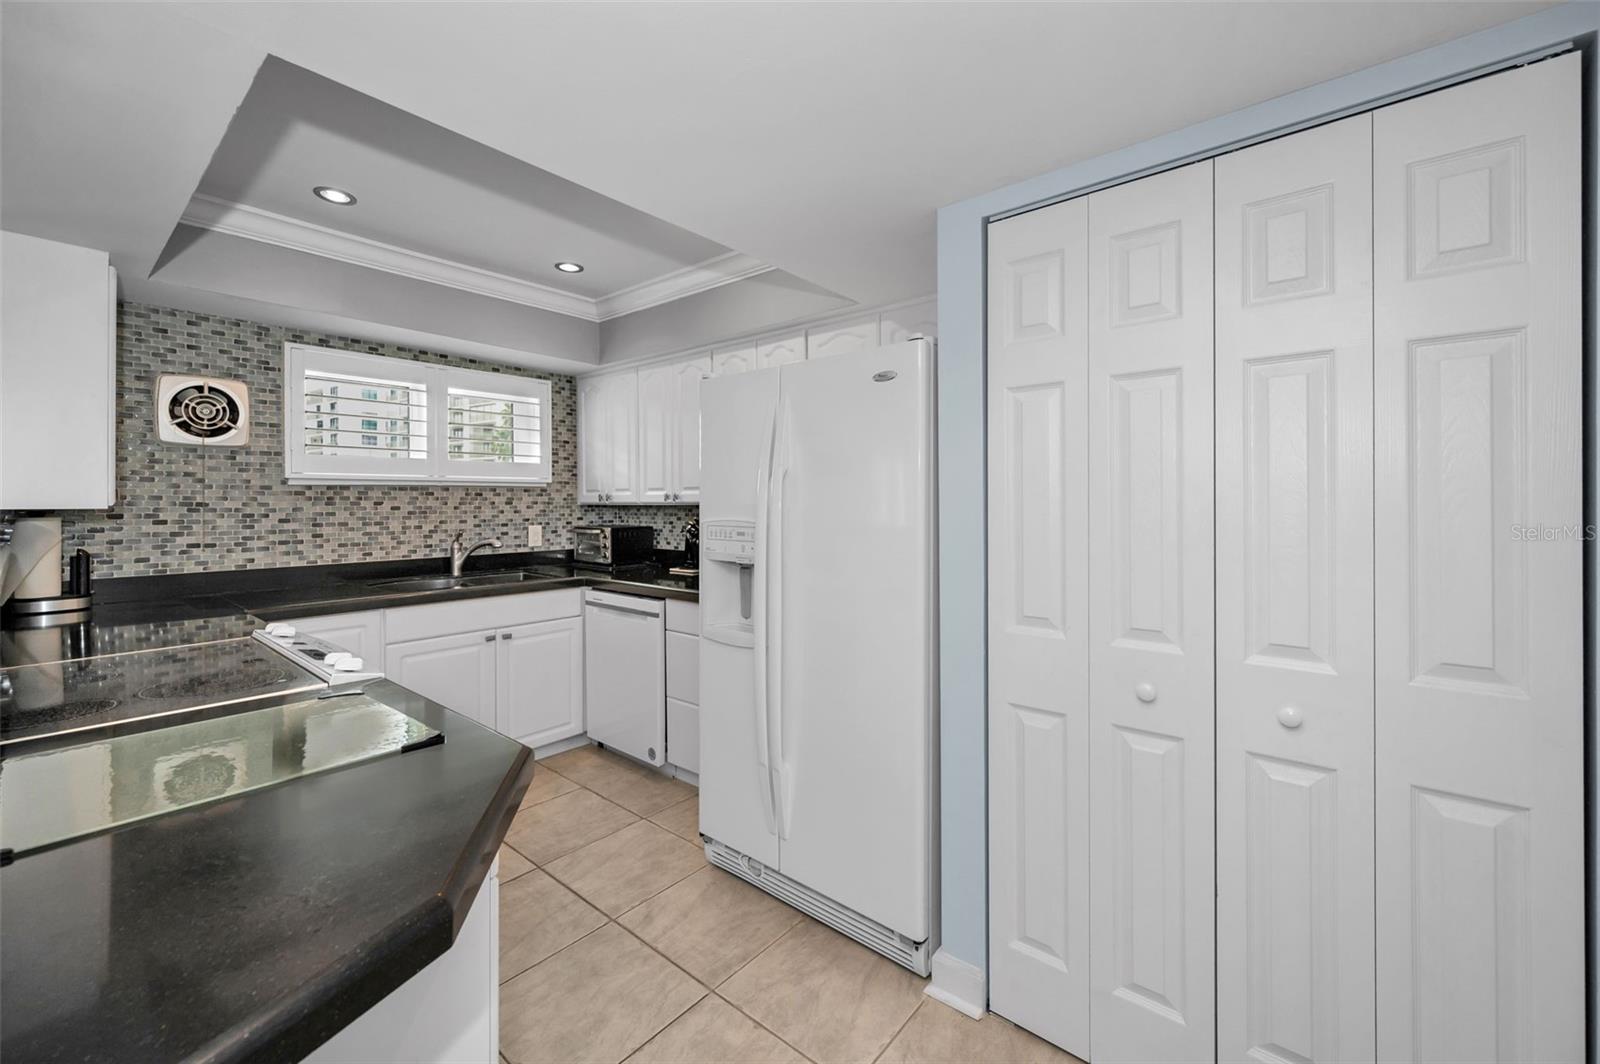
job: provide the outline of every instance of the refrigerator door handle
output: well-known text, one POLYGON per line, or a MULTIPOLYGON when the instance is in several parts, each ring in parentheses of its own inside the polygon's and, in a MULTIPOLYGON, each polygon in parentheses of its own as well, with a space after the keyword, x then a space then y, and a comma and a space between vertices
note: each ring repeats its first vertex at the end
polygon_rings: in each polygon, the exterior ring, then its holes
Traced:
POLYGON ((767 651, 767 668, 772 681, 768 702, 769 761, 772 767, 775 812, 780 840, 788 839, 791 819, 792 772, 784 757, 784 677, 783 642, 784 536, 784 503, 786 482, 790 470, 788 449, 789 431, 786 403, 780 398, 775 424, 775 454, 771 476, 768 561, 771 584, 766 605, 771 615, 767 625, 769 644, 767 651))
POLYGON ((768 572, 771 564, 768 546, 769 521, 768 506, 777 425, 775 412, 758 473, 754 562, 753 566, 751 615, 753 631, 754 698, 757 764, 761 779, 760 790, 765 824, 770 833, 777 834, 777 825, 769 753, 767 625, 768 572))

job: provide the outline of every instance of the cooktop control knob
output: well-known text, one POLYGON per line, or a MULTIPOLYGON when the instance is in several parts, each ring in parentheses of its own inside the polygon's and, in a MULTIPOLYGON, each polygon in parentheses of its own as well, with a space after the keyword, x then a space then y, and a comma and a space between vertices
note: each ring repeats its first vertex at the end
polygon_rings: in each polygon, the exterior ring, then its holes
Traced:
POLYGON ((355 656, 345 651, 334 651, 326 654, 323 660, 324 664, 335 666, 342 660, 355 656))
POLYGON ((362 670, 364 666, 364 662, 361 658, 347 655, 332 664, 335 671, 352 672, 357 672, 362 670))
POLYGON ((274 622, 267 625, 265 630, 267 635, 283 638, 288 638, 294 636, 296 631, 293 626, 279 622, 274 622))

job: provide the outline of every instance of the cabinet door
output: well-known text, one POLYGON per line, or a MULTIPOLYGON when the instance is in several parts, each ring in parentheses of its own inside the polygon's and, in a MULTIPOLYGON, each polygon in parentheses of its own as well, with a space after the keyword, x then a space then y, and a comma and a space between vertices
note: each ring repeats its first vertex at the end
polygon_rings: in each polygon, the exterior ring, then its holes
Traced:
POLYGON ((1218 1053, 1222 1060, 1371 1061, 1374 1055, 1373 820, 1371 115, 1361 115, 1221 157, 1216 162, 1216 322, 1218 1053))
POLYGON ((673 503, 698 503, 700 495, 702 459, 700 401, 701 382, 711 373, 709 356, 672 364, 675 453, 675 475, 672 487, 673 503))
POLYGON ((362 658, 367 669, 375 671, 382 667, 383 648, 382 635, 382 611, 373 610, 360 612, 325 615, 296 619, 290 622, 299 632, 315 635, 356 656, 362 658))
POLYGON ((877 346, 879 329, 877 316, 874 315, 808 331, 806 342, 806 358, 813 359, 857 352, 877 346))
POLYGON ((758 368, 768 368, 801 361, 806 358, 806 342, 804 332, 764 342, 758 344, 756 350, 756 364, 758 368))
POLYGON ((1208 160, 1089 196, 1089 444, 1091 844, 1091 1059, 1100 1064, 1126 1060, 1209 1061, 1214 1057, 1214 740, 1212 376, 1212 164, 1208 160))
POLYGON ((6 382, 0 393, 0 509, 105 509, 115 503, 116 282, 106 253, 5 231, 0 238, 0 375, 6 382))
POLYGON ((1081 198, 994 223, 988 230, 989 691, 990 855, 990 971, 992 1009, 1086 1060, 1090 1050, 1089 729, 1087 638, 1087 200, 1081 198))
POLYGON ((753 345, 717 350, 711 356, 712 373, 716 376, 722 376, 749 371, 757 367, 757 348, 753 345))
POLYGON ((606 474, 605 501, 613 503, 631 503, 640 501, 638 459, 638 376, 635 371, 608 376, 605 380, 602 396, 605 468, 606 474))
POLYGON ((641 368, 637 374, 639 443, 638 480, 638 502, 661 503, 670 501, 675 489, 678 438, 676 405, 678 377, 674 364, 661 364, 641 368))
POLYGON ((504 629, 498 633, 498 730, 532 748, 580 734, 584 731, 583 698, 584 645, 582 617, 575 617, 504 629))
POLYGON ((385 649, 384 676, 396 683, 491 728, 496 726, 496 632, 470 633, 392 644, 385 649))
POLYGON ((1378 1059, 1581 1061, 1585 1053, 1583 461, 1582 108, 1580 55, 1572 53, 1396 104, 1374 114, 1375 412, 1378 1059))
POLYGON ((586 377, 579 379, 577 386, 577 423, 579 443, 578 468, 578 494, 580 503, 599 503, 608 487, 610 441, 607 435, 607 419, 605 407, 605 393, 606 377, 586 377))

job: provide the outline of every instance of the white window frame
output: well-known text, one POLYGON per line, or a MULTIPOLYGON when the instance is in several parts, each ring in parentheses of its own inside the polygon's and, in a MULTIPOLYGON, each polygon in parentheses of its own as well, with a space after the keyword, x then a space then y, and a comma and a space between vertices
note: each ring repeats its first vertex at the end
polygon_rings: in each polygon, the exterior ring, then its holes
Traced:
POLYGON ((290 342, 283 345, 283 416, 285 479, 290 484, 547 484, 551 482, 551 388, 549 380, 463 369, 290 342), (338 374, 426 389, 426 455, 425 459, 307 454, 305 447, 305 376, 308 371, 338 374), (453 461, 447 458, 447 399, 450 389, 532 399, 540 405, 540 462, 497 465, 481 462, 453 461))

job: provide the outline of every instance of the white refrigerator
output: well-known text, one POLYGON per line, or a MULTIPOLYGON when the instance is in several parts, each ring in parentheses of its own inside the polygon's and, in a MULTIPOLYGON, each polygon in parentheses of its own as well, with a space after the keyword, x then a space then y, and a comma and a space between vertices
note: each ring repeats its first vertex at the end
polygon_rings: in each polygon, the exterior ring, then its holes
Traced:
POLYGON ((923 975, 936 940, 936 633, 932 344, 915 340, 837 357, 713 379, 702 388, 701 745, 700 818, 710 860, 923 975))

